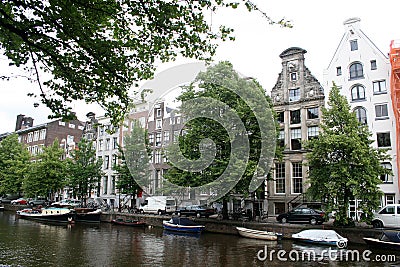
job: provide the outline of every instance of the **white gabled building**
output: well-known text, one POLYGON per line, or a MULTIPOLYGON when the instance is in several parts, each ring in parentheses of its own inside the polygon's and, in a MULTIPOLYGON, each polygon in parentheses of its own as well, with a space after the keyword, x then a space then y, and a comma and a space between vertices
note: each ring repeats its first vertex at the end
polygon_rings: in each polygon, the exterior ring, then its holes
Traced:
MULTIPOLYGON (((342 94, 347 97, 349 103, 360 121, 367 124, 372 134, 371 138, 374 140, 373 146, 380 148, 389 148, 388 153, 393 159, 382 163, 386 168, 390 168, 393 172, 393 176, 386 175, 381 177, 382 181, 380 187, 384 193, 382 200, 382 205, 394 203, 399 203, 400 197, 398 187, 398 181, 396 143, 396 126, 391 102, 390 81, 391 66, 388 57, 383 53, 379 49, 365 34, 360 28, 360 18, 350 18, 344 22, 345 32, 338 46, 328 67, 324 72, 324 80, 323 84, 327 102, 329 93, 334 82, 342 94)), ((353 202, 350 211, 352 216, 359 216, 355 212, 357 204, 353 202)))

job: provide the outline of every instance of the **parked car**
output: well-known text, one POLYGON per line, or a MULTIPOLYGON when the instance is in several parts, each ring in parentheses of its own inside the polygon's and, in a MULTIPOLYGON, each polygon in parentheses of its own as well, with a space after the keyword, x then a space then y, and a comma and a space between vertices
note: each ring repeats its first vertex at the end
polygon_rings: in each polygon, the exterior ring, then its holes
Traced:
POLYGON ((41 205, 43 206, 47 204, 48 202, 46 198, 45 198, 37 197, 39 198, 31 199, 29 200, 28 203, 30 206, 36 206, 41 205))
POLYGON ((396 227, 396 228, 400 226, 400 204, 389 204, 380 209, 378 212, 374 213, 374 217, 372 221, 372 224, 374 228, 390 227, 396 227))
POLYGON ((189 205, 191 206, 182 207, 178 209, 177 208, 176 214, 179 216, 184 216, 182 215, 189 216, 195 216, 199 218, 201 217, 205 217, 207 218, 211 215, 215 214, 216 212, 214 208, 206 207, 208 206, 198 205, 189 205))
POLYGON ((277 221, 284 223, 289 222, 296 222, 309 223, 313 225, 318 224, 322 224, 325 220, 325 213, 321 211, 305 207, 299 207, 301 208, 296 208, 286 213, 280 214, 276 217, 277 221))
POLYGON ((26 199, 22 198, 17 198, 19 199, 13 200, 12 199, 11 204, 14 205, 27 205, 28 201, 26 199))
POLYGON ((5 196, 1 198, 0 199, 0 205, 1 203, 6 204, 10 204, 12 200, 15 200, 19 198, 19 196, 17 195, 8 195, 6 196, 5 196))
POLYGON ((158 215, 165 214, 172 214, 175 212, 177 203, 175 198, 171 196, 151 196, 153 197, 148 197, 144 203, 140 205, 139 210, 140 213, 147 213, 160 214, 158 215))

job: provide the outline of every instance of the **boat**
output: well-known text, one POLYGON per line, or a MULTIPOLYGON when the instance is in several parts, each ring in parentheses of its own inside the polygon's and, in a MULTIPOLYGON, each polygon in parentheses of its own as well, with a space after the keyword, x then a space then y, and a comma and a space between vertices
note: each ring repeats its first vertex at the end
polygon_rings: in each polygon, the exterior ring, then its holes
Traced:
POLYGON ((50 222, 65 223, 74 223, 75 213, 73 210, 66 208, 60 208, 50 207, 52 208, 32 209, 33 208, 24 209, 17 211, 17 216, 20 218, 33 220, 38 221, 50 222))
POLYGON ((308 243, 323 245, 332 246, 336 246, 339 248, 343 248, 347 247, 347 245, 348 239, 341 236, 335 231, 333 230, 315 229, 312 229, 308 230, 304 230, 298 233, 294 234, 292 234, 292 238, 295 240, 308 243))
POLYGON ((4 206, 0 206, 0 211, 4 211, 4 206))
POLYGON ((101 219, 101 209, 87 208, 74 208, 75 215, 74 218, 75 222, 80 223, 100 223, 101 219))
POLYGON ((146 223, 142 221, 133 220, 125 219, 125 220, 121 218, 117 218, 117 219, 112 220, 112 223, 118 225, 130 226, 135 227, 141 227, 146 225, 146 223))
POLYGON ((250 229, 242 227, 236 227, 236 228, 238 231, 239 235, 244 237, 257 239, 268 240, 276 240, 281 239, 282 235, 282 234, 269 231, 265 231, 250 229))
POLYGON ((383 249, 393 249, 400 250, 400 232, 398 231, 383 231, 379 238, 374 238, 364 237, 363 240, 369 245, 367 246, 383 249))
POLYGON ((205 226, 196 224, 196 223, 191 220, 187 218, 174 217, 169 220, 170 221, 164 220, 163 223, 163 228, 167 230, 174 231, 182 232, 201 233, 205 228, 205 226))

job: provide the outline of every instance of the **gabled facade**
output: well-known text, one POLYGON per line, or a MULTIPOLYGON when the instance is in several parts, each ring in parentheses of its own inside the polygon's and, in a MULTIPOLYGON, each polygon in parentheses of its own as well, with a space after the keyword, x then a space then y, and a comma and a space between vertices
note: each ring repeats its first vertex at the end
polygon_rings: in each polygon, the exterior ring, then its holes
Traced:
POLYGON ((307 51, 301 48, 296 47, 292 47, 287 49, 280 54, 282 61, 282 70, 274 87, 271 92, 271 96, 273 103, 273 108, 277 112, 280 125, 279 141, 284 148, 284 157, 282 162, 275 162, 273 173, 273 181, 269 181, 267 186, 268 206, 268 214, 280 214, 301 203, 295 200, 300 200, 305 189, 305 183, 307 176, 307 167, 303 165, 306 160, 306 152, 302 146, 302 142, 318 136, 321 117, 321 107, 324 106, 324 93, 320 84, 305 65, 305 59, 304 55, 307 51))
MULTIPOLYGON (((344 22, 345 31, 339 44, 328 67, 324 72, 324 88, 327 96, 328 95, 334 82, 339 89, 342 95, 346 96, 359 121, 367 125, 372 134, 373 143, 373 147, 389 149, 388 153, 393 159, 381 163, 387 168, 392 169, 394 175, 383 175, 380 187, 384 193, 382 200, 382 205, 398 203, 399 198, 397 166, 396 162, 397 158, 396 147, 396 128, 394 115, 391 101, 390 82, 390 75, 391 71, 389 59, 365 34, 360 28, 360 18, 351 18, 344 22)), ((351 203, 350 214, 357 220, 360 214, 356 212, 357 208, 357 204, 355 201, 351 203)))

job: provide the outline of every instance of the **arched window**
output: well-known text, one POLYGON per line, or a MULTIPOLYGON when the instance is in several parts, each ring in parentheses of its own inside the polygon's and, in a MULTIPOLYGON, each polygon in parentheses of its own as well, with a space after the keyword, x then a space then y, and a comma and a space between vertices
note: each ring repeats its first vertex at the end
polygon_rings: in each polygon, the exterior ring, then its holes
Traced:
POLYGON ((353 86, 351 90, 352 100, 364 100, 365 98, 365 90, 364 86, 363 86, 359 84, 353 86))
POLYGON ((367 113, 365 109, 366 108, 360 107, 356 107, 354 110, 354 111, 359 122, 363 124, 367 124, 367 113))
POLYGON ((350 72, 350 79, 362 78, 364 77, 363 72, 363 68, 361 63, 352 63, 350 66, 349 70, 350 72))

